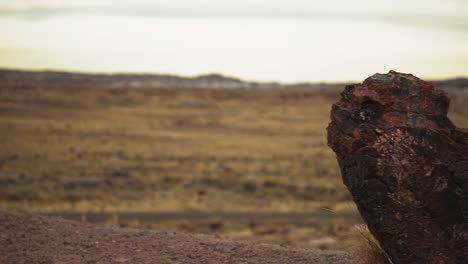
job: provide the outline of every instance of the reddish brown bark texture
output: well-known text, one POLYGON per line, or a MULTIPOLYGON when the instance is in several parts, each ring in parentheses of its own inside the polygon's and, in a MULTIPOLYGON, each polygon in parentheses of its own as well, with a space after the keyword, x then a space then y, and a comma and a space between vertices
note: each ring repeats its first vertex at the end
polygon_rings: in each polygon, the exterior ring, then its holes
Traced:
POLYGON ((411 74, 405 74, 391 71, 387 74, 376 74, 366 79, 362 84, 350 85, 346 87, 339 102, 333 105, 328 129, 328 144, 336 153, 345 185, 350 191, 364 220, 394 263, 468 263, 468 131, 454 126, 447 116, 449 100, 445 93, 411 74))

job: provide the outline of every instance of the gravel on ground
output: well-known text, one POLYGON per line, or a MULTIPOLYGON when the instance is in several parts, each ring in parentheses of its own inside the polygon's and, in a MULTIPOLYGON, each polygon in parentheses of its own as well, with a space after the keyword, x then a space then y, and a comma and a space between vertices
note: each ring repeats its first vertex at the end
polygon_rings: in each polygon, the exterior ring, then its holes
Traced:
POLYGON ((170 231, 158 231, 139 229, 113 227, 83 223, 49 216, 0 212, 0 263, 29 263, 60 264, 79 263, 96 264, 119 263, 150 263, 173 264, 179 263, 196 264, 219 264, 223 263, 244 264, 278 263, 285 264, 337 263, 342 264, 355 263, 351 254, 346 252, 307 249, 276 245, 253 243, 233 240, 211 235, 182 233, 170 231))

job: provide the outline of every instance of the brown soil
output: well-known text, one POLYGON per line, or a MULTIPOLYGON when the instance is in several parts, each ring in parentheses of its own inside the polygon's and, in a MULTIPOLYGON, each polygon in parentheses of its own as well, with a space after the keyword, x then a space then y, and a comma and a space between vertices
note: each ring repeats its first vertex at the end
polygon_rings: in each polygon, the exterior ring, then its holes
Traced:
POLYGON ((164 263, 243 263, 247 264, 274 263, 308 263, 354 263, 351 254, 345 252, 314 250, 265 244, 258 244, 227 239, 209 235, 177 233, 172 231, 156 231, 137 229, 110 227, 76 222, 48 216, 0 212, 0 263, 64 263, 164 263))

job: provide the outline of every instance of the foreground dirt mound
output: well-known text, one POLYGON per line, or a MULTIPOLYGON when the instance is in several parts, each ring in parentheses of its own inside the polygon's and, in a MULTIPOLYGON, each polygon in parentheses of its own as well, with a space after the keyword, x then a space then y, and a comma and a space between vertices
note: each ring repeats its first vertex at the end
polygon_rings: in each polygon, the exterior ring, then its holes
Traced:
POLYGON ((0 212, 0 263, 122 263, 246 263, 250 264, 257 263, 354 263, 350 254, 345 252, 312 250, 274 245, 249 243, 220 238, 208 235, 197 235, 178 233, 170 231, 157 231, 111 227, 80 223, 46 216, 0 212))

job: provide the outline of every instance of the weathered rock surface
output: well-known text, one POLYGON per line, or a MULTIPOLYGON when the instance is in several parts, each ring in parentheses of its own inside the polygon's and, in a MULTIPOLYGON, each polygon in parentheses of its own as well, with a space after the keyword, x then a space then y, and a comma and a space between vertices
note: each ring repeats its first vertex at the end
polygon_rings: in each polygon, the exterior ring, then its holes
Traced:
POLYGON ((332 120, 328 128, 328 144, 336 153, 345 185, 350 191, 364 220, 394 263, 467 263, 468 259, 468 130, 455 127, 447 116, 449 100, 446 94, 432 85, 412 75, 391 71, 387 74, 376 74, 368 78, 362 84, 350 85, 346 87, 339 102, 333 105, 331 115, 332 120))

